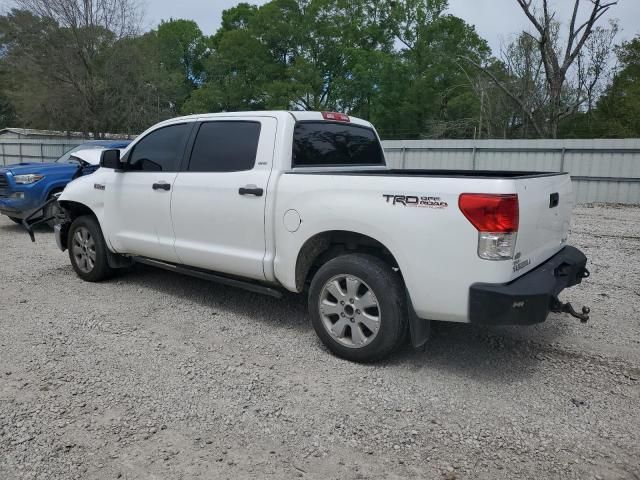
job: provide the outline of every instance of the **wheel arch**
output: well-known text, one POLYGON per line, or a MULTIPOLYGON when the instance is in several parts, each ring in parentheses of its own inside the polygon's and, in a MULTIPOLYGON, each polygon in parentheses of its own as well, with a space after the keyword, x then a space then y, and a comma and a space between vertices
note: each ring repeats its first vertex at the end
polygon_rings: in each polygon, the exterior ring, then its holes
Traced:
POLYGON ((71 223, 77 218, 83 215, 90 215, 96 218, 96 219, 100 225, 100 222, 97 215, 91 208, 84 204, 79 202, 67 200, 61 200, 57 203, 59 203, 66 213, 71 223))
POLYGON ((353 231, 345 230, 332 230, 317 233, 307 239, 298 252, 295 267, 295 282, 297 291, 301 292, 309 282, 315 272, 320 266, 335 257, 345 253, 365 253, 379 258, 401 273, 398 261, 390 249, 380 241, 368 235, 353 231))
POLYGON ((68 239, 69 228, 75 219, 81 216, 87 215, 93 217, 97 223, 100 229, 105 242, 108 263, 111 268, 122 268, 131 265, 131 259, 118 255, 112 251, 108 240, 104 233, 103 225, 99 216, 89 207, 85 204, 79 202, 67 200, 60 200, 59 203, 67 215, 69 221, 64 228, 60 232, 62 244, 66 246, 68 239))
POLYGON ((335 257, 347 253, 365 253, 381 259, 397 272, 405 289, 407 300, 406 304, 411 342, 416 349, 424 346, 430 335, 430 321, 420 318, 416 315, 398 258, 384 243, 371 236, 357 232, 346 230, 332 230, 317 233, 307 239, 298 253, 295 268, 295 279, 297 292, 302 292, 309 283, 320 266, 335 257))
POLYGON ((99 225, 101 225, 95 213, 87 206, 79 202, 64 200, 59 200, 58 203, 65 213, 67 217, 68 221, 62 224, 62 227, 59 232, 61 245, 66 246, 68 242, 68 236, 70 227, 74 220, 79 217, 85 215, 89 215, 95 218, 99 225))

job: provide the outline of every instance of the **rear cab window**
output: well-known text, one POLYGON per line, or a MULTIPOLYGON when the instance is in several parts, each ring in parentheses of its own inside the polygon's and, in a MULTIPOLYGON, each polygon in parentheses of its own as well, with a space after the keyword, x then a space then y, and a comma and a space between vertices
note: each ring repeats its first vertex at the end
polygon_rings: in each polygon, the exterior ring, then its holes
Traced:
POLYGON ((294 167, 323 167, 330 166, 334 167, 353 166, 385 166, 384 154, 378 138, 373 129, 364 126, 341 122, 315 121, 298 121, 295 126, 293 142, 292 163, 294 167))

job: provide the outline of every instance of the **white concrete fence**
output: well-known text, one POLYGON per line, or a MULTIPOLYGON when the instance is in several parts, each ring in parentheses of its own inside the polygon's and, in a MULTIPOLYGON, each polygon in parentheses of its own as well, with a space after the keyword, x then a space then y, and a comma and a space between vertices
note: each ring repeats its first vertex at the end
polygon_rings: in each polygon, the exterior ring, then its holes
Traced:
MULTIPOLYGON (((620 140, 417 140, 396 140, 383 142, 389 165, 393 168, 430 169, 519 170, 532 171, 566 171, 572 175, 577 203, 603 202, 612 203, 640 204, 640 139, 624 139, 620 140)), ((66 151, 83 142, 79 139, 68 139, 34 140, 14 139, 0 139, 0 166, 23 162, 43 162, 54 161, 66 151)))

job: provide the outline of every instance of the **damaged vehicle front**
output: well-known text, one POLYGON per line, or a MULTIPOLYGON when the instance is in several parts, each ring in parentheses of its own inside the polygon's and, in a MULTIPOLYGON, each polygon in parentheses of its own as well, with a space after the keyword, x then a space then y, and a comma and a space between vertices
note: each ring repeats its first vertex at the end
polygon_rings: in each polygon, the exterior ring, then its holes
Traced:
MULTIPOLYGON (((100 158, 105 148, 89 148, 91 149, 76 150, 66 157, 65 162, 59 165, 65 169, 56 171, 50 175, 47 174, 47 166, 38 170, 45 173, 31 174, 42 178, 36 179, 34 183, 47 176, 54 185, 58 183, 52 177, 57 176, 69 177, 61 188, 54 189, 44 197, 46 199, 43 204, 42 201, 34 207, 30 207, 24 218, 12 218, 16 223, 20 223, 24 225, 32 239, 34 240, 33 227, 40 224, 46 224, 55 230, 56 226, 61 221, 58 217, 63 216, 63 212, 57 203, 57 199, 69 182, 77 178, 88 175, 96 171, 100 166, 100 158)), ((119 142, 118 145, 125 144, 129 142, 119 142)), ((2 203, 0 198, 0 212, 2 209, 2 203)), ((124 149, 117 148, 119 151, 124 149)))
MULTIPOLYGON (((55 202, 50 201, 58 194, 62 192, 68 183, 79 176, 93 173, 99 166, 100 154, 106 149, 126 147, 130 142, 125 140, 116 141, 95 141, 82 144, 67 152, 54 162, 47 163, 33 162, 13 164, 0 167, 0 213, 7 216, 16 223, 22 223, 26 217, 37 218, 50 218, 55 216, 55 202), (46 207, 41 207, 46 201, 46 207)), ((53 223, 48 221, 49 226, 53 228, 53 223)))

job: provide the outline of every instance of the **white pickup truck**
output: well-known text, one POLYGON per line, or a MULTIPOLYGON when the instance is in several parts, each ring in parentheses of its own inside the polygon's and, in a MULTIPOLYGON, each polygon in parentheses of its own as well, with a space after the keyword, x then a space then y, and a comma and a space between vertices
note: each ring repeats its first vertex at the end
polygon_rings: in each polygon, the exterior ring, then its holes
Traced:
POLYGON ((377 135, 371 123, 339 113, 274 111, 196 115, 164 121, 143 133, 124 151, 104 151, 99 171, 69 183, 58 199, 62 214, 55 229, 58 246, 67 251, 76 274, 86 281, 102 281, 118 269, 139 262, 276 296, 284 290, 308 294, 309 312, 316 333, 332 352, 350 360, 371 361, 389 354, 409 336, 417 348, 427 341, 430 320, 487 324, 531 324, 543 322, 550 311, 566 311, 586 321, 587 308, 580 315, 556 296, 588 275, 585 255, 567 244, 572 204, 571 180, 567 173, 483 171, 389 170, 377 135))

